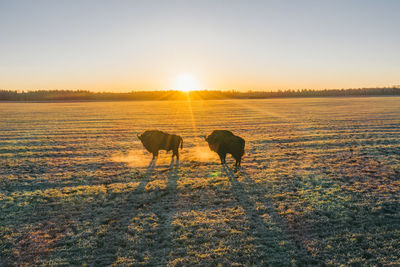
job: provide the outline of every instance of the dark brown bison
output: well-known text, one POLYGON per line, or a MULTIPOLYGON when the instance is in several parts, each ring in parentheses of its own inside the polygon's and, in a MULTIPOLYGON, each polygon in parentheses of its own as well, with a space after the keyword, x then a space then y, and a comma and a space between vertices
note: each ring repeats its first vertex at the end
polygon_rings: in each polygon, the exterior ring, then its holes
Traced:
POLYGON ((245 140, 242 138, 233 134, 232 132, 225 130, 215 130, 205 138, 211 150, 216 152, 220 156, 221 164, 225 164, 226 154, 231 154, 236 161, 235 165, 236 169, 239 165, 240 167, 242 157, 244 154, 245 140))
POLYGON ((158 155, 159 150, 173 151, 172 157, 176 156, 177 160, 179 160, 179 144, 182 150, 183 146, 183 139, 179 136, 174 134, 170 134, 157 130, 149 130, 138 136, 139 140, 141 141, 143 145, 149 152, 153 154, 153 159, 155 159, 158 155))

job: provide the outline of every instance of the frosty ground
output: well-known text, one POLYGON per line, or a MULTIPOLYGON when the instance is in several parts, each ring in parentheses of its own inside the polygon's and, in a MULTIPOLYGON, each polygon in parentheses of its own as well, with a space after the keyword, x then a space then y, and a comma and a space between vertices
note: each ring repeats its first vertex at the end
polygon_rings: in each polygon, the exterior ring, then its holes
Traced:
POLYGON ((26 264, 49 265, 65 264, 84 265, 159 265, 163 266, 214 265, 262 265, 281 266, 358 264, 379 265, 400 264, 400 207, 399 203, 400 175, 400 97, 382 97, 378 98, 332 98, 200 101, 175 101, 64 103, 0 103, 0 265, 26 264), (216 154, 210 152, 203 137, 214 129, 228 129, 246 139, 246 154, 243 160, 243 168, 237 173, 233 172, 233 159, 222 167, 216 154), (162 152, 157 162, 151 162, 151 155, 143 149, 136 135, 147 129, 158 129, 182 135, 185 143, 180 162, 171 162, 170 155, 162 152))

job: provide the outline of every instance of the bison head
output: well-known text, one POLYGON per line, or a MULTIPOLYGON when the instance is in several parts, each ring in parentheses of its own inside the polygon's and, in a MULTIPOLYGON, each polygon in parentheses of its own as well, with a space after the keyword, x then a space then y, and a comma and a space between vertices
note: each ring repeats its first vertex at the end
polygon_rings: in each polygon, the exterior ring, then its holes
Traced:
POLYGON ((217 141, 214 136, 210 135, 206 137, 205 140, 208 144, 210 149, 213 151, 217 152, 218 150, 219 145, 217 141))

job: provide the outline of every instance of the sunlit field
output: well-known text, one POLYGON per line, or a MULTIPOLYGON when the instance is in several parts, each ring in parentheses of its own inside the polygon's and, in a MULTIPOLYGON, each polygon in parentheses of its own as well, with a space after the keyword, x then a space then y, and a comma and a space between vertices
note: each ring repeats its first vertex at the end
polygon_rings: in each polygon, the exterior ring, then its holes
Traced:
POLYGON ((167 266, 216 265, 230 266, 255 265, 288 266, 317 265, 400 265, 400 97, 374 98, 324 98, 256 100, 186 101, 39 103, 0 103, 0 265, 125 265, 156 265, 167 266), (203 137, 215 129, 229 129, 246 140, 246 151, 240 172, 233 172, 233 160, 229 154, 227 167, 221 166, 217 155, 209 149, 203 137), (184 140, 180 163, 171 162, 171 154, 162 151, 155 167, 149 166, 152 157, 138 140, 137 135, 148 129, 158 129, 181 135, 184 140))

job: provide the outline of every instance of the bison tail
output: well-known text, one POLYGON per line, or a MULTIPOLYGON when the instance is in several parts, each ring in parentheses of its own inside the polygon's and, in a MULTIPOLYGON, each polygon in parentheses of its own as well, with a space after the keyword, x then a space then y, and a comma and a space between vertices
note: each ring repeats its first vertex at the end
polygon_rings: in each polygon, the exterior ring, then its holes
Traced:
POLYGON ((183 149, 183 140, 180 136, 181 145, 180 143, 180 148, 183 149))

